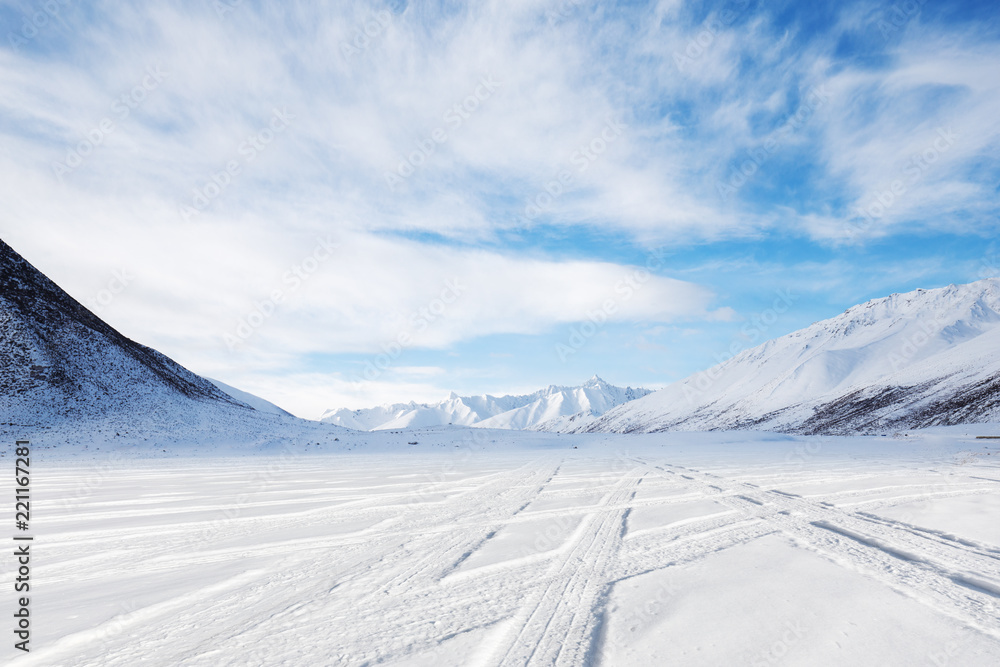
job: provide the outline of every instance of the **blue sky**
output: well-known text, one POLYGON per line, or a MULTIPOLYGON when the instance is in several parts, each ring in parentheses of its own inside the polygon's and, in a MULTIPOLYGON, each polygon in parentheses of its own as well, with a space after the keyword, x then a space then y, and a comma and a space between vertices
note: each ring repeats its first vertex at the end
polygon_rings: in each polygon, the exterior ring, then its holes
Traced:
POLYGON ((0 236, 115 327, 199 372, 264 396, 302 416, 316 417, 325 409, 470 393, 528 392, 548 384, 578 384, 595 373, 616 384, 662 387, 738 351, 888 293, 970 281, 1000 273, 997 214, 1000 183, 1000 21, 992 2, 598 2, 571 0, 453 3, 68 2, 0 4, 0 119, 3 202, 0 236))

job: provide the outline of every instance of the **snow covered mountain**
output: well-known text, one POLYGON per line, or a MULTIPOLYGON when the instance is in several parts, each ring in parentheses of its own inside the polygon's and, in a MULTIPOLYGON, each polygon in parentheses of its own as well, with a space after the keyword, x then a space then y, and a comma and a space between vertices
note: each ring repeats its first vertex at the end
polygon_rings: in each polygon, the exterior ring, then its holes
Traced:
MULTIPOLYGON (((596 375, 579 387, 552 386, 528 395, 495 397, 491 395, 460 397, 453 392, 449 398, 435 404, 403 403, 356 410, 345 409, 329 410, 321 417, 321 421, 360 430, 381 430, 415 428, 448 424, 501 429, 532 429, 544 424, 587 423, 612 408, 650 393, 651 390, 614 387, 596 375)), ((556 430, 549 426, 540 430, 556 430)))
POLYGON ((0 412, 10 421, 21 421, 139 409, 156 409, 171 403, 217 404, 233 409, 246 410, 250 408, 156 351, 126 338, 76 301, 31 265, 4 242, 0 241, 0 404, 0 412))
POLYGON ((562 431, 625 432, 653 432, 675 430, 753 429, 791 432, 840 434, 889 432, 906 428, 1000 421, 1000 279, 994 278, 963 285, 892 295, 855 306, 842 314, 745 351, 724 362, 645 397, 612 410, 590 423, 565 426, 562 431))
POLYGON ((222 389, 152 349, 128 339, 67 294, 0 239, 0 432, 46 442, 57 432, 72 433, 70 440, 76 444, 85 440, 149 449, 153 441, 162 445, 260 447, 274 447, 292 437, 315 442, 331 440, 342 430, 293 417, 276 408, 263 411, 265 401, 236 390, 222 389))

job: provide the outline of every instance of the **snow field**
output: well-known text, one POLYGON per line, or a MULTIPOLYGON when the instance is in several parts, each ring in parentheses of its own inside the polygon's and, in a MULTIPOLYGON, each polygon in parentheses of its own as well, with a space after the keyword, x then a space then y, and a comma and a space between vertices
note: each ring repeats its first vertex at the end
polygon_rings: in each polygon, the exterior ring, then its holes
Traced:
MULTIPOLYGON (((1000 470, 990 458, 955 455, 967 444, 895 443, 875 438, 830 438, 806 460, 791 455, 806 439, 732 434, 579 437, 509 434, 492 452, 422 451, 121 461, 96 484, 85 482, 103 462, 53 459, 35 464, 31 654, 16 658, 17 665, 698 665, 721 664, 1000 665, 1000 470)), ((5 555, 5 575, 14 563, 5 555)))

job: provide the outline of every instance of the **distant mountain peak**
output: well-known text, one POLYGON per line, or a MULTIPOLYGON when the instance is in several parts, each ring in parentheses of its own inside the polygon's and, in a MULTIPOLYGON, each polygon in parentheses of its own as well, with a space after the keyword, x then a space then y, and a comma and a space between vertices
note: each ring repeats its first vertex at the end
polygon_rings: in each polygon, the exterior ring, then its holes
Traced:
POLYGON ((359 410, 337 409, 329 410, 322 416, 321 421, 363 430, 381 430, 412 427, 423 427, 447 424, 506 429, 532 429, 544 424, 554 424, 573 415, 575 424, 592 419, 625 402, 649 394, 650 390, 614 387, 596 375, 581 386, 573 387, 553 385, 528 395, 495 397, 490 395, 461 397, 452 391, 448 399, 434 404, 394 404, 359 410))

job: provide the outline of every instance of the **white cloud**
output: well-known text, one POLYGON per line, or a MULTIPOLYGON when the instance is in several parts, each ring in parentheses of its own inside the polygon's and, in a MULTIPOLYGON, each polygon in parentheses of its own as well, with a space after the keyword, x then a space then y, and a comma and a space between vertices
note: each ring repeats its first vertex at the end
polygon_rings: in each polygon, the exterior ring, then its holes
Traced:
POLYGON ((991 74, 1000 55, 975 34, 956 37, 911 29, 886 70, 866 69, 830 60, 841 29, 858 29, 858 13, 845 10, 841 25, 803 45, 793 30, 776 40, 768 13, 716 13, 692 24, 677 3, 660 3, 657 20, 618 43, 627 21, 605 13, 600 24, 586 20, 593 7, 578 5, 554 26, 544 19, 553 2, 479 3, 445 14, 415 4, 389 19, 362 51, 344 56, 343 49, 381 6, 352 2, 323 8, 295 4, 258 10, 242 5, 222 18, 210 9, 116 5, 91 25, 81 16, 67 17, 71 60, 0 52, 2 109, 31 131, 14 133, 12 150, 0 158, 0 173, 16 191, 11 221, 38 220, 38 201, 54 198, 64 211, 143 192, 133 211, 185 205, 234 159, 241 171, 197 220, 205 226, 254 214, 297 227, 337 218, 368 229, 429 231, 476 240, 511 224, 562 169, 574 176, 572 185, 543 210, 545 222, 603 228, 651 242, 682 238, 715 239, 798 222, 731 209, 714 191, 732 159, 763 141, 760 119, 780 113, 790 95, 826 83, 834 100, 793 139, 798 145, 813 142, 834 176, 847 179, 860 201, 902 167, 906 157, 932 139, 937 125, 954 126, 964 137, 925 183, 892 212, 900 220, 945 201, 973 202, 985 196, 961 170, 996 143, 997 84, 991 74), (114 130, 57 187, 50 170, 108 117, 114 130), (238 152, 244 141, 265 127, 275 107, 295 116, 287 128, 249 163, 238 152), (585 171, 573 162, 578 149, 596 139, 610 118, 628 126, 585 171), (948 104, 930 116, 911 96, 931 85, 966 90, 960 109, 948 104), (112 103, 147 80, 149 67, 168 73, 123 119, 112 111, 112 103), (384 182, 420 145, 434 148, 393 193, 384 182), (483 89, 483 78, 500 83, 460 116, 448 111, 483 89), (686 103, 699 117, 685 119, 670 105, 686 103), (868 120, 859 123, 859 101, 874 105, 868 120), (595 59, 593 48, 619 50, 595 59), (431 139, 438 128, 444 132, 443 144, 431 139), (941 182, 950 185, 945 194, 933 194, 941 182), (753 70, 739 64, 749 58, 759 65, 753 70), (691 61, 679 68, 678 54, 691 61))
MULTIPOLYGON (((711 292, 694 284, 650 274, 642 268, 595 261, 559 261, 526 258, 479 250, 431 245, 358 233, 309 235, 256 229, 248 222, 248 229, 212 227, 202 230, 150 225, 141 237, 107 240, 108 246, 92 244, 98 252, 83 254, 49 271, 84 303, 94 296, 71 288, 122 264, 135 276, 127 289, 117 296, 105 314, 113 324, 146 341, 169 348, 200 343, 217 354, 229 354, 223 336, 252 332, 235 348, 240 355, 247 348, 293 354, 324 352, 373 352, 405 332, 412 335, 414 347, 442 348, 480 336, 501 333, 539 334, 560 323, 579 321, 611 300, 612 321, 657 321, 718 316, 710 313, 711 292), (328 251, 325 246, 333 240, 339 246, 328 251)), ((50 255, 65 257, 59 249, 50 255)))

